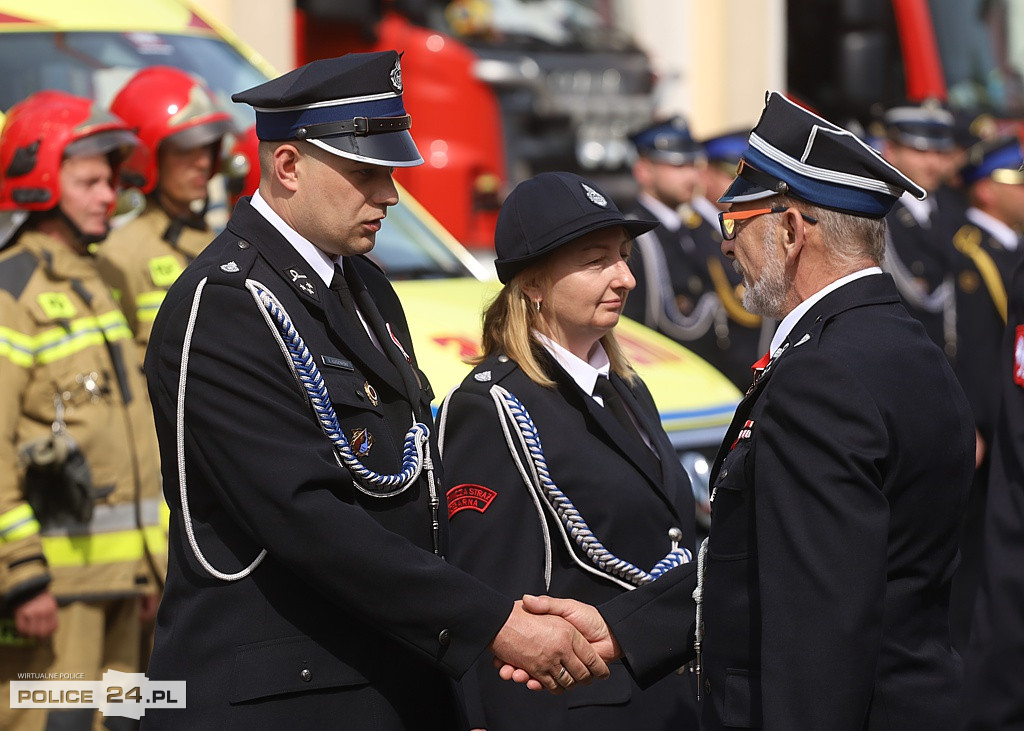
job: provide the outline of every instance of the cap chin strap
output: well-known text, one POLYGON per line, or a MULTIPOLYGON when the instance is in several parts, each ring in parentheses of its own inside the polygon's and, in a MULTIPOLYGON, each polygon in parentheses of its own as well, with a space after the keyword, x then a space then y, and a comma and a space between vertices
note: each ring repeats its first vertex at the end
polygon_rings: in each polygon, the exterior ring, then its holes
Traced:
POLYGON ((306 125, 296 130, 295 134, 298 139, 310 139, 348 134, 363 136, 407 130, 411 128, 411 114, 399 117, 380 117, 376 118, 356 117, 351 120, 306 125))
POLYGON ((754 184, 780 195, 785 195, 789 190, 789 185, 784 181, 759 170, 751 166, 745 159, 741 159, 736 174, 754 184))

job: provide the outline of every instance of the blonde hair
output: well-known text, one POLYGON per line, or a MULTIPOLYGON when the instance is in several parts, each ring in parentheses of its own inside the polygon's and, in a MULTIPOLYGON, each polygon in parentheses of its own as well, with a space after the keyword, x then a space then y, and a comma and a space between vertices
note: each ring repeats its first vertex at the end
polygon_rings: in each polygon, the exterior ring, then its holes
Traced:
MULTIPOLYGON (((556 384, 545 371, 540 360, 545 349, 531 334, 538 324, 539 314, 523 288, 523 283, 543 277, 542 268, 535 264, 517 275, 504 286, 484 312, 482 330, 482 355, 467 360, 475 366, 491 356, 503 353, 515 362, 531 380, 543 387, 552 388, 556 384)), ((632 385, 637 377, 611 330, 599 339, 610 361, 610 370, 632 385)))

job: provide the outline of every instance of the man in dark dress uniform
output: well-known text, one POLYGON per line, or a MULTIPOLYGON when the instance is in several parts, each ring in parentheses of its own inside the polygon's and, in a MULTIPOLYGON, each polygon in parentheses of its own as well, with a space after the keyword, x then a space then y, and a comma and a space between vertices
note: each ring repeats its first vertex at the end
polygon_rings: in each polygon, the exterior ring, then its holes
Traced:
POLYGON ((718 214, 729 206, 717 202, 732 183, 741 157, 746 148, 749 127, 708 138, 702 142, 707 161, 702 177, 703 194, 695 197, 691 205, 706 221, 712 232, 711 247, 707 254, 708 269, 721 307, 718 319, 724 322, 728 332, 727 339, 717 341, 723 348, 713 361, 737 387, 744 391, 749 384, 751 366, 768 348, 777 324, 775 320, 750 313, 741 305, 745 288, 742 275, 721 250, 722 239, 719 227, 718 214))
POLYGON ((951 609, 954 642, 960 651, 966 649, 981 561, 985 506, 990 465, 989 451, 993 436, 1001 390, 997 376, 1000 366, 1000 345, 1007 318, 1007 289, 1014 269, 1021 258, 1020 236, 1024 228, 1024 175, 1019 170, 1022 160, 1020 142, 1014 137, 1002 137, 978 143, 969 150, 967 164, 960 170, 967 192, 969 206, 965 214, 966 222, 953 234, 952 243, 956 253, 957 311, 959 350, 956 366, 958 376, 971 405, 977 432, 977 470, 968 507, 962 546, 963 564, 956 578, 951 609))
POLYGON ((416 363, 402 307, 382 271, 367 258, 388 207, 399 201, 391 171, 423 162, 408 131, 398 53, 391 51, 320 60, 233 97, 256 108, 261 170, 260 190, 237 205, 226 230, 199 255, 169 290, 155 323, 145 364, 161 448, 164 492, 171 507, 169 565, 149 675, 158 680, 187 680, 187 708, 146 712, 145 726, 159 728, 458 729, 464 727, 452 684, 487 649, 499 657, 523 657, 551 690, 608 674, 603 663, 570 625, 540 624, 509 599, 443 560, 448 526, 430 425, 431 388, 416 363))
POLYGON ((902 106, 889 109, 883 117, 885 136, 881 151, 885 159, 930 194, 928 198, 920 200, 905 192, 887 216, 887 243, 884 267, 893 277, 909 312, 923 324, 930 338, 954 361, 957 352, 956 309, 953 276, 953 253, 949 241, 957 219, 941 211, 934 195, 941 187, 948 169, 948 158, 954 146, 954 119, 951 113, 933 104, 917 106, 902 106))
MULTIPOLYGON (((951 577, 957 561, 958 529, 973 467, 974 443, 969 407, 947 359, 904 308, 892 279, 877 266, 884 251, 884 216, 905 189, 922 198, 926 193, 854 136, 773 92, 752 134, 736 182, 722 199, 732 205, 723 216, 724 250, 741 265, 747 285, 746 307, 781 320, 770 357, 739 406, 712 470, 713 500, 711 532, 699 555, 695 639, 702 694, 702 728, 827 729, 946 729, 957 723, 962 663, 949 641, 948 604, 951 577)), ((630 671, 641 677, 682 658, 677 638, 692 616, 684 581, 655 583, 602 604, 599 613, 571 600, 531 599, 525 605, 532 611, 555 611, 572 619, 608 658, 623 656, 630 671)), ((523 674, 505 669, 502 674, 529 683, 523 674)))
POLYGON ((999 354, 998 381, 1001 393, 1000 406, 992 444, 980 582, 973 617, 969 648, 965 656, 964 727, 967 731, 1001 731, 1024 728, 1024 614, 1024 266, 1018 265, 1012 280, 1009 298, 1008 323, 999 354))
MULTIPOLYGON (((716 293, 716 279, 732 300, 732 290, 719 253, 720 241, 714 229, 692 206, 701 186, 702 170, 706 163, 702 146, 693 138, 684 119, 679 116, 655 123, 630 136, 638 154, 632 171, 639 189, 637 200, 626 214, 639 219, 656 220, 662 225, 636 239, 629 265, 638 284, 626 303, 623 314, 646 325, 679 342, 736 380, 735 369, 727 369, 726 356, 731 347, 729 314, 716 293)), ((755 356, 744 360, 739 378, 745 379, 755 356)), ((760 320, 743 311, 736 303, 741 318, 759 324, 760 320)))

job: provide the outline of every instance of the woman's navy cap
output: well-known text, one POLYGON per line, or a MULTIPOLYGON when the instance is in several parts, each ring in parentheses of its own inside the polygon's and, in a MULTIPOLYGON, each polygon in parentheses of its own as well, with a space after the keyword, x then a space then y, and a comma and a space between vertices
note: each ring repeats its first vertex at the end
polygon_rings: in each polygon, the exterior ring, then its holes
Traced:
POLYGON ((518 184, 504 201, 499 212, 495 233, 496 269, 500 282, 507 283, 519 272, 540 258, 588 233, 613 226, 622 226, 631 239, 660 225, 655 221, 625 218, 612 200, 594 184, 575 174, 566 172, 545 172, 518 184))
POLYGON ((1020 141, 1014 136, 1002 136, 997 138, 980 142, 971 147, 968 151, 967 163, 960 169, 961 177, 966 185, 971 185, 985 178, 994 178, 999 182, 1010 184, 1024 184, 1024 173, 1021 168, 1024 163, 1020 141))
POLYGON ((921 201, 927 196, 925 191, 882 158, 878 153, 852 133, 806 110, 774 91, 767 94, 765 110, 748 139, 748 147, 740 162, 736 179, 719 201, 729 203, 757 200, 776 195, 787 195, 848 214, 873 218, 883 218, 906 190, 921 201))
POLYGON ((424 163, 410 135, 411 117, 404 108, 402 100, 403 88, 399 54, 394 50, 370 53, 349 54, 335 58, 317 60, 260 85, 233 95, 231 100, 253 106, 256 113, 256 131, 258 139, 272 141, 305 140, 341 157, 384 166, 409 167, 424 163))

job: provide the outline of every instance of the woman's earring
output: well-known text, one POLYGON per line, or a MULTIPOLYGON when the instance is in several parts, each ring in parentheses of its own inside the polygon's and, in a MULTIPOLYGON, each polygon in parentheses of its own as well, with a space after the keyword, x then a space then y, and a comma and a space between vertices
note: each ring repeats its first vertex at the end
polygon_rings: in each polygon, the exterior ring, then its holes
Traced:
POLYGON ((541 300, 536 300, 535 303, 537 313, 541 313, 541 300))

